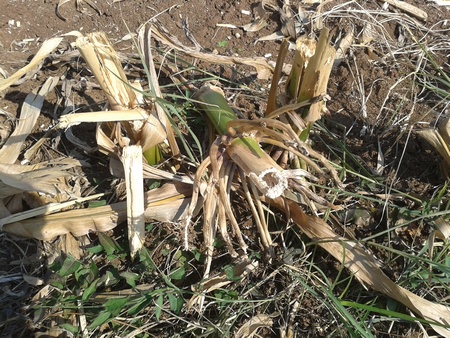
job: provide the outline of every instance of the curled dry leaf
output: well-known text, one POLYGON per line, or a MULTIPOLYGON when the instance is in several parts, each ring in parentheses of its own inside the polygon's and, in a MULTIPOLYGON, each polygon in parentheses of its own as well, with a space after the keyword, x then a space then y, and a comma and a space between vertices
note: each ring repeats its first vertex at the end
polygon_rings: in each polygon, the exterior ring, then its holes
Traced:
POLYGON ((280 20, 282 25, 281 29, 281 33, 287 38, 292 39, 295 41, 301 32, 302 26, 302 22, 297 21, 302 18, 296 17, 299 15, 294 15, 291 6, 285 3, 282 7, 280 11, 280 20))
POLYGON ((338 47, 336 51, 335 60, 333 66, 333 67, 337 67, 339 64, 345 60, 347 51, 353 43, 354 41, 354 30, 353 25, 351 28, 345 35, 338 43, 338 47))
POLYGON ((443 157, 445 163, 444 169, 445 171, 445 175, 450 176, 450 118, 444 118, 438 125, 438 129, 431 128, 420 130, 416 132, 439 152, 438 153, 443 157))
POLYGON ((268 16, 266 12, 265 11, 263 3, 265 1, 261 1, 254 10, 255 14, 254 16, 255 20, 252 23, 242 26, 243 29, 248 32, 256 32, 260 30, 266 26, 267 24, 267 20, 268 16))
POLYGON ((272 319, 269 315, 265 314, 258 314, 247 321, 243 324, 237 332, 235 336, 245 338, 251 338, 255 336, 260 328, 268 328, 272 327, 273 323, 272 319))
POLYGON ((65 159, 60 161, 53 161, 45 163, 27 166, 7 164, 0 164, 0 198, 4 198, 24 191, 34 191, 41 192, 53 195, 65 190, 66 184, 63 178, 70 175, 67 170, 76 166, 80 166, 81 164, 78 160, 72 159, 65 159))
MULTIPOLYGON (((205 295, 232 283, 234 282, 230 278, 230 277, 227 273, 223 272, 217 275, 205 278, 197 285, 193 287, 194 295, 188 302, 186 306, 188 311, 195 310, 201 313, 202 309, 205 295)), ((258 261, 245 260, 233 267, 233 278, 242 280, 258 268, 258 261)))
POLYGON ((438 217, 434 222, 436 229, 436 236, 442 240, 449 240, 450 238, 450 224, 441 217, 438 217))

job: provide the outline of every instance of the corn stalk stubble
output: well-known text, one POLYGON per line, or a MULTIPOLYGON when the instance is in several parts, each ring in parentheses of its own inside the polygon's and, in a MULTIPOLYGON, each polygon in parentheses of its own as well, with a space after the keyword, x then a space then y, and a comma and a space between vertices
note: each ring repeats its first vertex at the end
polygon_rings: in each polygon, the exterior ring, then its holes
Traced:
MULTIPOLYGON (((428 320, 446 325, 450 324, 450 308, 430 302, 397 285, 382 272, 374 258, 366 253, 360 244, 352 242, 340 237, 324 222, 319 218, 306 215, 297 203, 286 198, 268 195, 266 190, 259 185, 259 190, 266 196, 261 198, 270 204, 287 213, 304 233, 333 255, 338 260, 342 262, 355 276, 362 283, 400 302, 416 313, 428 320)), ((298 73, 293 72, 290 79, 292 88, 288 83, 288 90, 293 88, 292 94, 296 100, 301 102, 326 94, 326 87, 336 51, 328 45, 329 41, 328 32, 321 34, 317 49, 321 52, 316 54, 316 47, 312 48, 306 47, 306 57, 299 58, 298 73), (326 68, 324 72, 322 68, 326 68)), ((260 172, 260 168, 254 168, 254 163, 260 164, 264 161, 260 156, 258 143, 252 137, 243 137, 236 134, 236 130, 230 134, 235 138, 227 143, 227 153, 244 175, 252 178, 259 177, 253 171, 260 172), (251 142, 257 143, 254 148, 251 142)), ((201 109, 206 111, 217 130, 223 134, 230 132, 230 125, 241 123, 231 116, 232 111, 217 102, 220 109, 212 109, 208 106, 200 105, 201 109), (225 127, 220 120, 221 116, 225 117, 225 127)), ((318 102, 315 106, 310 108, 307 122, 312 123, 319 118, 324 107, 322 102, 318 102)), ((450 331, 437 325, 432 325, 435 330, 446 337, 450 336, 450 331)), ((201 96, 196 96, 199 100, 207 103, 217 101, 209 101, 205 94, 209 91, 203 91, 201 96)), ((331 171, 336 178, 339 187, 343 187, 335 172, 330 166, 331 171)), ((325 158, 316 153, 315 157, 326 163, 325 158)), ((213 167, 213 175, 218 175, 218 170, 213 167)), ((258 192, 253 190, 253 197, 258 196, 258 192)), ((277 164, 270 163, 273 168, 277 168, 277 164)), ((221 178, 216 176, 216 181, 221 178)), ((253 186, 258 186, 257 181, 253 186)), ((211 160, 211 164, 215 161, 211 160)))
MULTIPOLYGON (((114 113, 109 112, 109 121, 97 125, 97 141, 101 151, 119 157, 118 150, 127 145, 140 145, 144 153, 164 141, 167 136, 165 128, 154 111, 149 111, 140 107, 140 100, 138 94, 142 89, 136 84, 129 84, 117 54, 104 33, 98 32, 77 39, 76 44, 81 54, 107 96, 109 105, 114 113), (122 134, 123 129, 127 134, 125 138, 122 134)), ((102 113, 98 113, 100 123, 101 121, 102 113)), ((78 114, 82 120, 84 114, 78 114)), ((66 119, 74 119, 69 115, 66 119)))

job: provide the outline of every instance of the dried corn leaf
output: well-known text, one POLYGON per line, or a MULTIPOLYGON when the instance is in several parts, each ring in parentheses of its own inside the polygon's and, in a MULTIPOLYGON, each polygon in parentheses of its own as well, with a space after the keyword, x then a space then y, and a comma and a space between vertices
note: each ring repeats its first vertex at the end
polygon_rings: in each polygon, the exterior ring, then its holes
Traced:
MULTIPOLYGON (((157 99, 158 98, 162 98, 162 93, 160 88, 157 74, 153 59, 151 45, 151 29, 147 24, 140 27, 138 33, 138 37, 140 52, 144 56, 145 62, 149 76, 149 84, 157 99)), ((175 138, 175 134, 171 126, 171 124, 162 106, 157 102, 155 102, 156 115, 163 126, 166 134, 167 134, 167 139, 173 156, 177 156, 181 153, 175 138)))
POLYGON ((262 57, 247 58, 217 55, 199 52, 192 48, 184 46, 176 37, 172 35, 159 25, 153 23, 151 29, 155 38, 162 43, 174 49, 182 52, 192 57, 197 58, 203 61, 225 65, 230 65, 237 64, 250 66, 256 68, 258 79, 268 79, 271 75, 273 71, 273 67, 269 65, 266 59, 262 57))
MULTIPOLYGON (((69 128, 64 131, 64 134, 67 140, 68 141, 78 148, 81 149, 88 154, 91 154, 97 150, 97 147, 89 145, 88 142, 86 142, 78 137, 74 135, 71 128, 69 128)), ((31 157, 26 157, 27 159, 31 157)))
POLYGON ((334 64, 333 66, 336 67, 343 61, 345 60, 345 57, 348 50, 351 45, 353 44, 354 40, 354 30, 352 26, 351 28, 341 40, 339 41, 338 46, 336 53, 334 64))
POLYGON ((450 0, 432 0, 437 4, 435 5, 442 6, 450 6, 450 0))
POLYGON ((67 19, 60 14, 60 7, 64 5, 65 3, 73 1, 74 0, 59 0, 57 5, 56 8, 56 15, 61 19, 65 21, 67 21, 67 19))
POLYGON ((395 0, 382 0, 385 2, 403 11, 420 19, 426 22, 428 18, 428 14, 424 11, 413 5, 403 1, 395 0))
POLYGON ((275 32, 266 36, 259 38, 255 40, 257 42, 266 41, 281 40, 285 38, 284 34, 282 32, 278 31, 276 32, 275 32))
POLYGON ((125 221, 126 217, 126 203, 96 208, 85 210, 86 209, 74 210, 29 219, 19 222, 10 223, 3 226, 3 231, 19 236, 29 238, 33 238, 41 240, 51 240, 56 237, 70 233, 75 236, 81 236, 93 232, 104 232, 112 229, 119 223, 125 221), (116 210, 119 206, 120 210, 116 210))
POLYGON ((0 79, 0 92, 6 89, 12 85, 24 75, 29 75, 30 73, 34 74, 40 67, 40 63, 55 50, 62 40, 62 38, 53 38, 45 41, 39 50, 30 62, 30 63, 19 70, 7 79, 0 79))
POLYGON ((448 164, 450 164, 450 151, 449 147, 444 140, 438 131, 434 129, 424 129, 426 130, 422 130, 418 131, 418 134, 422 137, 431 145, 435 148, 448 164))
POLYGON ((0 172, 0 198, 4 198, 24 191, 35 191, 47 193, 53 195, 57 194, 59 190, 58 187, 61 183, 60 179, 69 173, 57 170, 36 170, 17 175, 13 175, 0 172))
MULTIPOLYGON (((93 231, 105 232, 113 228, 118 224, 126 220, 126 213, 127 207, 126 202, 122 202, 96 208, 86 209, 72 210, 44 216, 26 219, 17 222, 10 216, 6 219, 0 219, 0 224, 4 224, 2 231, 24 237, 45 240, 50 240, 58 236, 70 233, 76 237, 81 236, 93 231)), ((192 192, 192 186, 183 184, 165 184, 160 188, 152 190, 145 194, 145 209, 144 214, 146 222, 154 221, 167 222, 177 222, 181 220, 186 216, 190 201, 190 196, 192 192)))
MULTIPOLYGON (((159 169, 146 163, 143 163, 143 177, 147 179, 160 180, 167 180, 193 185, 193 179, 190 177, 184 175, 174 174, 165 170, 159 169)), ((112 175, 117 177, 124 178, 125 176, 122 163, 117 159, 110 159, 110 170, 112 175)))
POLYGON ((249 319, 249 320, 244 323, 236 333, 235 337, 250 338, 254 337, 257 333, 259 328, 269 328, 273 326, 273 321, 271 317, 265 314, 259 314, 249 319))
POLYGON ((440 238, 440 239, 445 241, 450 239, 450 224, 441 217, 438 217, 434 222, 434 223, 436 230, 436 237, 440 238))
POLYGON ((450 175, 449 171, 450 165, 450 118, 446 118, 440 122, 437 129, 427 129, 419 130, 417 133, 423 138, 438 151, 439 154, 443 157, 446 164, 446 174, 450 175))
POLYGON ((243 29, 248 32, 256 32, 260 30, 266 26, 267 25, 267 21, 268 15, 264 10, 263 1, 262 1, 255 7, 254 12, 255 13, 254 18, 255 19, 252 23, 242 26, 243 29))
MULTIPOLYGON (((450 325, 450 308, 440 304, 433 303, 418 296, 398 285, 391 280, 383 273, 374 257, 367 253, 359 243, 349 241, 336 234, 327 223, 316 217, 306 215, 298 204, 289 200, 278 199, 271 200, 271 204, 284 211, 288 210, 291 217, 296 225, 310 238, 327 251, 343 264, 361 282, 365 285, 403 304, 418 315, 427 320, 444 325, 450 325)), ((450 337, 450 329, 431 324, 434 330, 445 337, 450 337)))
POLYGON ((102 194, 98 194, 83 198, 79 198, 75 200, 68 201, 57 203, 50 202, 50 203, 44 205, 40 204, 40 205, 29 210, 12 214, 5 215, 0 221, 0 228, 7 224, 18 222, 29 219, 35 217, 52 214, 63 209, 72 208, 76 205, 87 201, 96 199, 104 195, 102 194))
POLYGON ((49 77, 39 91, 38 94, 32 93, 28 94, 23 104, 16 128, 0 150, 0 163, 15 163, 19 156, 25 140, 32 131, 40 114, 41 109, 46 95, 55 87, 58 82, 59 78, 49 77))
POLYGON ((296 40, 299 35, 301 31, 301 26, 298 20, 297 16, 294 16, 290 5, 285 3, 282 7, 280 11, 280 19, 282 27, 281 28, 281 33, 287 38, 296 40))
POLYGON ((87 0, 76 0, 76 6, 77 10, 83 13, 86 11, 82 8, 81 7, 84 2, 86 2, 90 7, 96 11, 98 15, 102 15, 102 13, 101 11, 96 4, 97 1, 87 0))
MULTIPOLYGON (((225 272, 218 274, 218 275, 206 278, 201 281, 197 286, 193 287, 195 292, 194 296, 190 299, 186 306, 189 311, 194 309, 201 312, 202 307, 204 300, 206 294, 230 284, 233 282, 225 272)), ((259 262, 255 261, 246 260, 234 266, 233 273, 233 277, 238 278, 244 278, 256 270, 259 262)))
POLYGON ((67 159, 59 163, 55 161, 43 165, 27 166, 0 164, 0 198, 4 198, 24 191, 34 191, 46 193, 51 195, 55 195, 60 192, 65 190, 66 184, 63 178, 70 175, 66 170, 76 166, 81 165, 79 161, 75 160, 67 159))
POLYGON ((450 146, 450 119, 449 117, 445 117, 438 125, 438 129, 439 133, 443 140, 446 145, 450 146))

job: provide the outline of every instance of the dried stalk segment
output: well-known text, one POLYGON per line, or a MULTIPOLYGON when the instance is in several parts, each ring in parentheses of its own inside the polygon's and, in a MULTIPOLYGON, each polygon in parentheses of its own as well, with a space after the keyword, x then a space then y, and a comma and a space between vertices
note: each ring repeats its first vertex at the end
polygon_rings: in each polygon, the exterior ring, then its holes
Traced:
MULTIPOLYGON (((290 76, 287 82, 287 92, 290 97, 297 102, 300 102, 322 97, 327 94, 327 85, 336 54, 336 50, 329 44, 330 40, 329 30, 324 28, 321 33, 317 45, 314 40, 307 38, 302 38, 298 39, 294 62, 290 76)), ((312 123, 321 118, 322 112, 325 108, 324 102, 321 100, 312 103, 308 113, 303 117, 306 122, 312 123)))
POLYGON ((127 194, 127 214, 128 234, 131 257, 134 257, 137 252, 141 249, 145 238, 144 198, 143 181, 142 150, 140 146, 128 146, 123 149, 123 154, 121 158, 124 166, 125 178, 127 194))

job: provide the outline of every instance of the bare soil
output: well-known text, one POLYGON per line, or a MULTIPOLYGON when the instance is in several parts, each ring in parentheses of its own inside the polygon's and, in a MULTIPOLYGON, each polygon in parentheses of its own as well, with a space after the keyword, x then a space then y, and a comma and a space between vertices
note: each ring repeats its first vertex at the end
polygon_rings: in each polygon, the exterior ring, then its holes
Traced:
MULTIPOLYGON (((416 54, 406 48, 412 41, 397 20, 391 21, 380 15, 380 23, 386 33, 385 37, 405 51, 403 55, 394 55, 374 38, 371 44, 355 42, 340 65, 333 70, 329 83, 329 114, 322 121, 335 136, 319 134, 311 136, 315 142, 324 139, 331 147, 320 146, 323 154, 332 159, 334 137, 345 143, 360 165, 378 176, 393 188, 415 195, 424 200, 430 197, 444 180, 440 170, 440 160, 433 149, 414 133, 416 129, 431 123, 446 112, 438 98, 417 86, 416 79, 407 75, 414 71, 416 54), (380 168, 379 161, 380 153, 384 158, 384 167, 380 168)), ((21 1, 2 1, 0 17, 0 68, 10 75, 26 64, 46 39, 73 31, 84 33, 104 30, 119 52, 131 55, 137 52, 131 40, 125 38, 153 16, 172 34, 188 47, 194 45, 183 30, 183 21, 187 22, 190 32, 203 50, 224 55, 245 57, 264 56, 270 61, 276 61, 280 41, 254 41, 281 29, 280 13, 269 12, 267 26, 257 32, 246 32, 241 28, 218 27, 217 24, 230 24, 240 27, 252 22, 252 16, 245 13, 255 13, 258 2, 250 0, 164 0, 146 1, 142 0, 98 1, 98 12, 85 3, 77 10, 74 0, 61 7, 60 14, 65 20, 56 15, 57 0, 21 1)), ((32 327, 26 311, 31 298, 42 286, 33 286, 19 278, 1 279, 4 276, 35 275, 44 277, 47 272, 41 257, 35 256, 41 244, 30 241, 16 241, 1 233, 3 243, 8 243, 0 249, 0 301, 3 307, 0 311, 0 322, 4 322, 0 336, 17 336, 21 331, 29 334, 40 329, 32 327)), ((88 75, 69 62, 65 66, 48 64, 32 78, 8 90, 0 100, 0 108, 16 116, 27 94, 37 89, 49 75, 67 73, 75 79, 88 75)), ((327 336, 320 328, 326 326, 317 300, 306 297, 298 316, 298 330, 310 336, 327 336)), ((242 67, 224 67, 202 63, 192 59, 188 61, 225 79, 240 80, 243 84, 267 89, 271 82, 257 79, 253 69, 242 67)), ((428 28, 444 29, 443 20, 450 20, 450 11, 435 5, 432 1, 406 0, 411 4, 427 12, 429 17, 427 22, 421 22, 424 28, 413 33, 421 37, 428 28)), ((96 111, 106 102, 101 90, 94 88, 88 91, 74 90, 72 100, 81 111, 96 111)), ((59 94, 48 96, 36 135, 38 139, 63 109, 59 94)), ((249 118, 259 115, 264 108, 265 95, 258 97, 241 96, 237 95, 231 103, 249 118)), ((324 23, 336 38, 354 24, 353 18, 329 15, 324 23)), ((289 277, 283 274, 282 279, 268 285, 264 291, 268 297, 289 285, 289 277)), ((433 54, 438 65, 448 69, 448 50, 436 50, 433 54)), ((372 11, 381 11, 382 1, 360 1, 354 5, 372 11)), ((99 158, 99 166, 87 174, 94 178, 100 178, 107 172, 106 161, 99 158)), ((324 254, 324 270, 334 276, 337 270, 330 259, 324 254)), ((81 137, 93 143, 94 129, 78 130, 81 137)), ((383 228, 352 229, 356 234, 366 236, 383 228)), ((325 4, 324 12, 346 2, 338 0, 325 4)), ((354 27, 356 36, 363 34, 364 27, 360 24, 354 27)), ((409 19, 408 15, 391 8, 392 12, 409 19)), ((379 224, 381 216, 374 214, 373 224, 379 224)), ((397 265, 389 267, 394 278, 397 265)), ((429 43, 440 37, 430 35, 429 43)), ((425 229, 421 235, 424 239, 429 234, 425 229)), ((254 277, 255 282, 267 272, 254 277)), ((67 41, 74 41, 74 37, 67 37, 67 41)))

